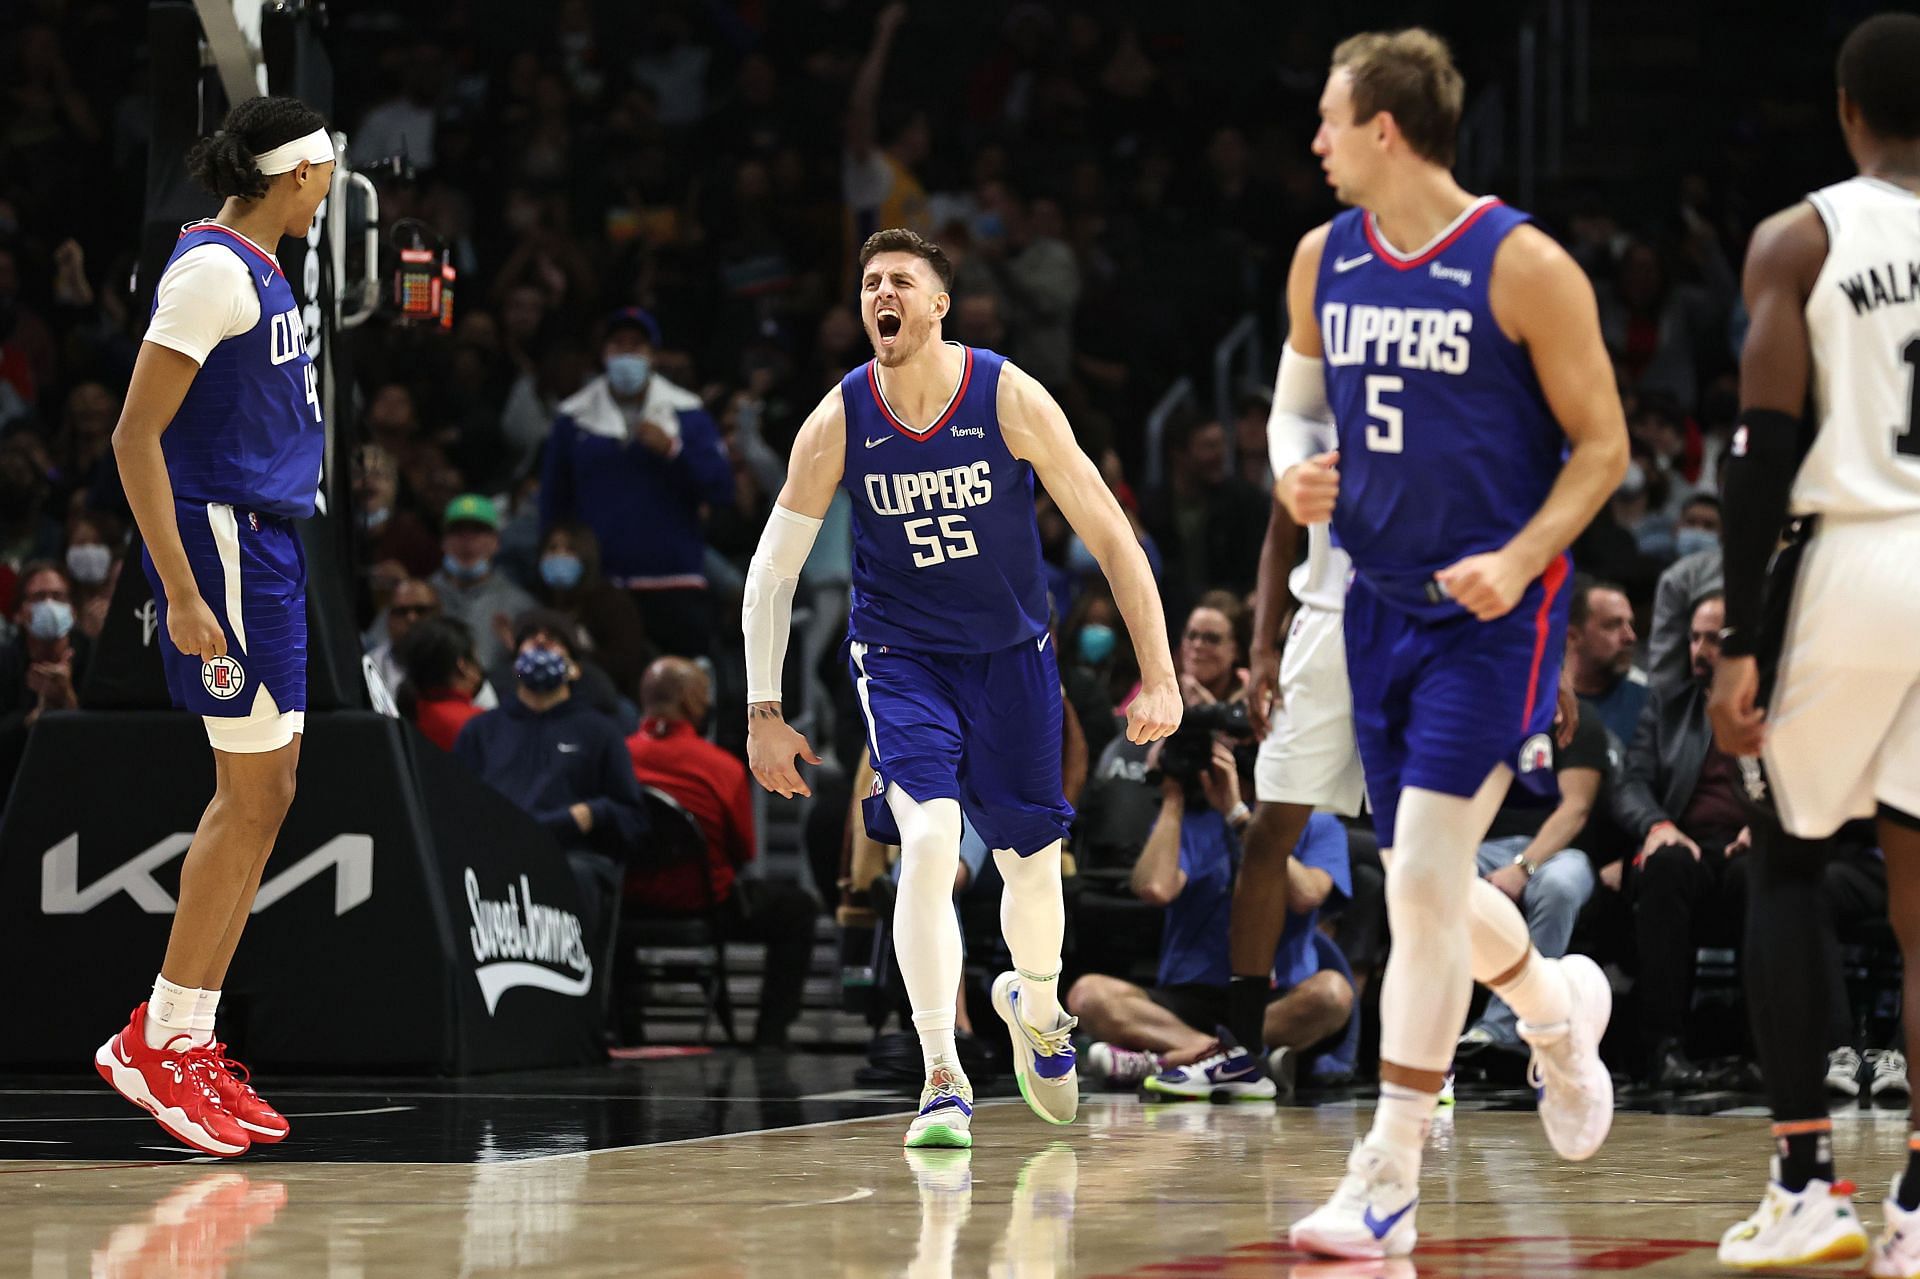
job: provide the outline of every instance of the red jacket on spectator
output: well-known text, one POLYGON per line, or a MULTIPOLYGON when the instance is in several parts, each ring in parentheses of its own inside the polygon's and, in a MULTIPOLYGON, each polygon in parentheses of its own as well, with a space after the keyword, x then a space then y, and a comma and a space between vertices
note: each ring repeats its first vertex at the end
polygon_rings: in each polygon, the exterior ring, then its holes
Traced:
POLYGON ((475 705, 471 696, 450 688, 419 695, 415 722, 424 736, 443 751, 450 752, 461 729, 468 721, 484 712, 475 705))
MULTIPOLYGON (((690 722, 649 718, 627 742, 640 784, 657 788, 677 801, 697 820, 706 837, 715 901, 725 900, 734 881, 736 868, 751 859, 757 852, 747 768, 737 757, 700 737, 690 722)), ((634 870, 627 876, 627 898, 651 908, 692 912, 704 906, 704 895, 689 866, 634 870)))

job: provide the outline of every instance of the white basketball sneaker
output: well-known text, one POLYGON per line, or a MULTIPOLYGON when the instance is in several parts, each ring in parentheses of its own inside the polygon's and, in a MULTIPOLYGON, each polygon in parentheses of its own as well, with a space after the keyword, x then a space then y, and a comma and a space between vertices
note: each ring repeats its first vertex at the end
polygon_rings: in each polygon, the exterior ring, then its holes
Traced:
POLYGON ((1767 1192, 1755 1213, 1726 1231, 1719 1244, 1718 1259, 1722 1265, 1748 1269, 1786 1268, 1825 1262, 1859 1259, 1868 1253, 1869 1242, 1852 1203, 1853 1184, 1845 1180, 1835 1183, 1814 1179, 1800 1192, 1790 1192, 1779 1183, 1779 1162, 1773 1159, 1767 1192))
POLYGON ((1409 1255, 1416 1243, 1415 1212, 1418 1200, 1417 1169, 1408 1167, 1388 1152, 1357 1142, 1348 1159, 1348 1170, 1329 1202, 1290 1227, 1289 1242, 1294 1248, 1326 1256, 1370 1260, 1409 1255))
POLYGON ((1883 1205, 1883 1229, 1872 1247, 1868 1273, 1876 1279, 1920 1279, 1920 1210, 1909 1212, 1901 1209, 1896 1201, 1899 1184, 1898 1178, 1883 1205))
POLYGON ((1582 955, 1569 955, 1555 962, 1566 977, 1571 996, 1571 1012, 1566 1023, 1536 1029, 1521 1021, 1518 1033, 1534 1049, 1528 1071, 1529 1082, 1540 1091, 1539 1114, 1550 1143, 1562 1158, 1575 1161, 1588 1159, 1599 1150, 1610 1130, 1613 1113, 1613 1081, 1599 1054, 1599 1046, 1610 1019, 1612 995, 1606 976, 1592 960, 1582 955))
POLYGON ((958 1070, 939 1065, 930 1074, 921 1094, 920 1107, 905 1136, 904 1145, 909 1148, 945 1147, 950 1148, 971 1148, 970 1123, 973 1111, 973 1095, 970 1084, 958 1070))

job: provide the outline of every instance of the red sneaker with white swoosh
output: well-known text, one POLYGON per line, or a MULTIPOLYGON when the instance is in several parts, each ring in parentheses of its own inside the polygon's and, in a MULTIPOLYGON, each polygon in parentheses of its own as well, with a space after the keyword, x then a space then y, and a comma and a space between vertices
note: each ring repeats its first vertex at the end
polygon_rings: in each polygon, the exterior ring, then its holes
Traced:
POLYGON ((101 1046, 94 1057, 97 1071, 117 1092, 152 1114, 173 1137, 205 1153, 227 1157, 244 1154, 252 1143, 248 1133, 223 1107, 215 1081, 216 1063, 209 1047, 193 1048, 187 1035, 178 1035, 160 1049, 148 1048, 144 1034, 147 1007, 144 1002, 133 1010, 128 1026, 101 1046))
POLYGON ((213 1080, 224 1110, 237 1121, 254 1143, 269 1144, 280 1142, 291 1131, 288 1120, 261 1097, 250 1084, 250 1073, 246 1066, 228 1056, 225 1043, 215 1042, 210 1046, 214 1061, 213 1080))

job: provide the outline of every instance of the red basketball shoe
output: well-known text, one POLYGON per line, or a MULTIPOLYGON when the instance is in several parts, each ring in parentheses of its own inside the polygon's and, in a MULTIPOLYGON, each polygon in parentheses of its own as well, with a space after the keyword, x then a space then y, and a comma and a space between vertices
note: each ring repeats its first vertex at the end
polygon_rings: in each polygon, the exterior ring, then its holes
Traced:
POLYGON ((117 1092, 152 1114, 172 1136, 205 1153, 229 1157, 245 1153, 251 1144, 249 1134, 233 1116, 224 1111, 214 1078, 218 1070, 209 1048, 191 1048, 187 1034, 176 1036, 160 1049, 148 1048, 144 1035, 147 1006, 144 1002, 133 1010, 128 1026, 101 1046, 94 1058, 97 1071, 117 1092))
POLYGON ((290 1132, 290 1123, 257 1093, 250 1083, 250 1073, 244 1065, 228 1056, 225 1043, 215 1042, 211 1046, 213 1061, 212 1079, 218 1092, 222 1108, 231 1116, 255 1143, 266 1144, 278 1143, 290 1132))

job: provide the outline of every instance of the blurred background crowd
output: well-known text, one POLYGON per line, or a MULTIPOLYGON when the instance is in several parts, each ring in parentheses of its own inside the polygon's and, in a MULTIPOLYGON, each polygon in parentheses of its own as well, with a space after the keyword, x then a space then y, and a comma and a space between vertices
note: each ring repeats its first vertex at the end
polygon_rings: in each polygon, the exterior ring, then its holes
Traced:
MULTIPOLYGON (((339 110, 357 168, 379 168, 383 218, 417 217, 444 237, 459 275, 450 330, 374 321, 350 335, 355 379, 337 415, 357 434, 356 586, 366 649, 406 716, 514 795, 513 753, 481 751, 469 720, 550 712, 552 684, 529 701, 526 650, 556 653, 571 715, 595 715, 624 746, 625 781, 664 790, 692 812, 712 851, 712 875, 676 882, 618 868, 625 782, 595 775, 553 779, 561 827, 608 857, 631 905, 669 913, 710 904, 804 978, 819 917, 885 928, 884 864, 849 815, 861 768, 861 722, 840 653, 849 566, 844 511, 830 520, 805 576, 786 705, 827 757, 804 821, 782 832, 745 781, 738 592, 800 420, 869 350, 854 303, 852 257, 871 230, 905 224, 941 243, 958 267, 947 337, 1003 351, 1053 391, 1149 548, 1191 700, 1234 701, 1245 687, 1249 601, 1269 502, 1265 428, 1291 246, 1336 209, 1307 148, 1331 44, 1354 29, 1427 20, 1449 36, 1470 86, 1466 175, 1518 202, 1515 183, 1592 277, 1635 447, 1627 481, 1574 549, 1581 572, 1567 665, 1586 730, 1560 749, 1561 796, 1499 833, 1581 870, 1520 882, 1538 938, 1594 950, 1637 995, 1610 1052, 1637 1077, 1682 1092, 1739 1082, 1741 1018, 1693 1015, 1733 986, 1743 843, 1729 763, 1709 746, 1700 692, 1718 583, 1718 470, 1737 408, 1740 255, 1758 217, 1844 171, 1825 66, 1802 49, 1749 46, 1715 3, 1684 15, 1634 0, 1596 12, 1590 37, 1617 80, 1579 88, 1546 164, 1516 154, 1508 122, 1535 106, 1515 78, 1514 31, 1540 6, 1361 4, 1332 15, 1238 3, 1190 14, 1159 4, 698 0, 517 6, 447 0, 433 5, 334 4, 329 15, 339 110), (749 865, 777 839, 794 857, 772 876, 749 865), (1707 147, 1680 151, 1674 112, 1707 147)), ((0 30, 0 794, 40 713, 73 708, 131 531, 108 443, 145 320, 131 301, 145 160, 144 55, 106 0, 21 0, 0 30)), ((1127 634, 1090 558, 1043 495, 1038 508, 1072 721, 1065 771, 1077 805, 1074 970, 1164 986, 1210 981, 1206 921, 1230 891, 1237 832, 1220 833, 1221 875, 1188 875, 1185 907, 1136 870, 1157 829, 1251 799, 1248 741, 1170 779, 1116 735, 1135 678, 1127 634)), ((1387 946, 1376 857, 1357 825, 1341 871, 1299 935, 1327 937, 1347 991, 1312 1041, 1338 1078, 1364 1060, 1366 992, 1387 946)), ((1834 1028, 1835 1073, 1874 1086, 1886 1011, 1874 1000, 1875 939, 1848 923, 1849 1023, 1834 1028)), ((1875 914, 1870 835, 1843 862, 1833 908, 1851 922, 1875 914)), ((765 987, 759 1038, 777 1043, 808 1017, 797 976, 765 987)), ((1515 1047, 1496 1015, 1468 1028, 1463 1064, 1515 1047)), ((1122 1044, 1164 1060, 1206 1051, 1210 1026, 1176 1044, 1122 1044)), ((993 945, 990 905, 976 913, 982 972, 993 945)), ((961 908, 993 880, 974 859, 961 908)))

